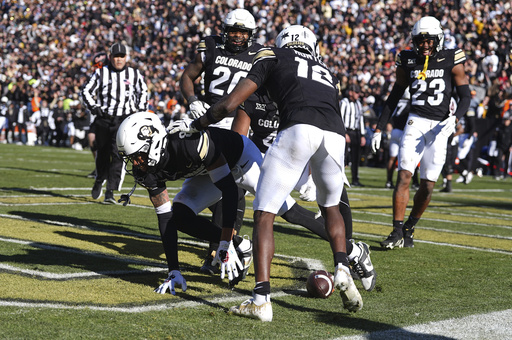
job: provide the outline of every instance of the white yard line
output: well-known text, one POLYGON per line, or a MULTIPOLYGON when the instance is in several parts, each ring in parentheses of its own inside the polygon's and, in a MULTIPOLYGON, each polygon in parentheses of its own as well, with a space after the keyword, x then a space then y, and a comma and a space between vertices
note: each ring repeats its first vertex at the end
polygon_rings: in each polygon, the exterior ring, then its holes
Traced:
POLYGON ((351 336, 336 338, 336 340, 360 340, 393 339, 397 340, 422 339, 428 340, 439 339, 465 339, 469 340, 492 339, 512 339, 512 309, 507 310, 470 316, 445 320, 437 322, 432 322, 384 331, 374 332, 359 336, 351 336))

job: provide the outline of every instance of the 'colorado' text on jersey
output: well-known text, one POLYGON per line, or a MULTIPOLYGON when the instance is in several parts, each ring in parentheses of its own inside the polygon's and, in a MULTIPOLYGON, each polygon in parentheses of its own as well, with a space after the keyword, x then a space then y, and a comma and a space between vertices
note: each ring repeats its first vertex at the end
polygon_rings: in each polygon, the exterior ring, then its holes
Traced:
POLYGON ((465 62, 466 58, 465 53, 460 49, 440 50, 435 56, 429 58, 426 72, 426 80, 416 79, 424 66, 424 58, 418 56, 415 52, 408 50, 401 51, 397 56, 396 63, 397 67, 403 68, 406 73, 409 83, 409 87, 411 95, 411 112, 423 117, 434 120, 443 120, 448 115, 451 93, 454 85, 452 75, 452 70, 455 65, 465 62))
POLYGON ((209 36, 200 42, 197 48, 198 52, 202 53, 202 58, 205 69, 204 75, 205 79, 205 100, 208 104, 213 105, 223 97, 231 92, 239 81, 246 77, 252 66, 252 60, 257 52, 263 46, 258 44, 254 44, 244 51, 238 54, 231 52, 224 48, 221 37, 215 36, 209 36))

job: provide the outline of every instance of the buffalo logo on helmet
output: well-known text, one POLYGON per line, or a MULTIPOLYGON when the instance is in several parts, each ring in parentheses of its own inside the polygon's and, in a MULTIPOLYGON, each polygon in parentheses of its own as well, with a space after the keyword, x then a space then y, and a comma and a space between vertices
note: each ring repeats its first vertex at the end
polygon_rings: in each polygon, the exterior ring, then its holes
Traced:
POLYGON ((137 135, 138 139, 141 140, 147 140, 152 139, 156 132, 157 135, 159 132, 156 128, 156 127, 149 125, 145 125, 141 127, 137 135))

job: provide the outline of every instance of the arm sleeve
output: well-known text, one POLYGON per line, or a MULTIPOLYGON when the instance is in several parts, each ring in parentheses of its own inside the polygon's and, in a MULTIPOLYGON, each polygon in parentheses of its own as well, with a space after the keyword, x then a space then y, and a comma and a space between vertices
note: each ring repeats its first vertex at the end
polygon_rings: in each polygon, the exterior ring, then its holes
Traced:
POLYGON ((222 191, 222 202, 223 200, 222 209, 223 218, 222 221, 222 228, 234 228, 237 213, 238 197, 238 188, 231 173, 214 183, 217 188, 222 191))
POLYGON ((172 211, 161 214, 158 214, 158 222, 161 238, 163 245, 165 253, 169 271, 175 270, 179 270, 178 247, 177 248, 178 243, 177 228, 171 221, 173 213, 172 211))
POLYGON ((468 110, 471 100, 471 96, 470 89, 468 84, 464 84, 466 85, 456 86, 456 90, 459 97, 459 101, 457 104, 457 108, 455 112, 456 119, 460 119, 468 110))
POLYGON ((392 113, 396 107, 404 92, 406 88, 396 84, 393 87, 391 92, 384 105, 383 111, 379 119, 376 129, 382 131, 388 122, 392 113))

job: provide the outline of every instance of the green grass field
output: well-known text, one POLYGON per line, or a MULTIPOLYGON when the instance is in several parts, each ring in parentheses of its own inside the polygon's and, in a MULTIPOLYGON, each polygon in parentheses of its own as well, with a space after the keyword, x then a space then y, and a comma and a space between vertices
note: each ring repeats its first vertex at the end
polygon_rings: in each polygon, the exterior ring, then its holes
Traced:
MULTIPOLYGON (((129 206, 103 204, 89 197, 93 181, 85 176, 94 168, 91 152, 59 148, 0 145, 0 335, 2 339, 75 339, 80 338, 123 339, 283 339, 312 338, 329 339, 381 331, 512 308, 512 180, 496 181, 489 176, 475 177, 469 185, 455 184, 453 193, 440 193, 437 186, 429 208, 417 226, 415 248, 383 251, 378 243, 391 232, 391 190, 384 189, 385 169, 361 168, 361 181, 367 187, 348 190, 354 221, 354 238, 370 244, 372 260, 378 274, 376 290, 367 293, 356 280, 364 301, 363 310, 354 314, 344 311, 337 291, 328 299, 310 299, 305 290, 306 277, 311 270, 323 268, 333 271, 332 255, 328 243, 301 227, 290 225, 278 218, 275 228, 276 252, 271 275, 274 322, 265 323, 228 314, 229 307, 240 303, 250 295, 254 284, 253 270, 233 291, 228 289, 226 281, 199 273, 206 243, 180 234, 180 257, 188 287, 186 293, 179 290, 176 296, 155 294, 154 290, 167 276, 155 213, 144 189, 137 189, 129 206)), ((247 196, 246 222, 241 232, 252 235, 252 196, 247 196)), ((170 194, 176 194, 182 182, 169 182, 170 194)), ((122 191, 128 193, 134 181, 127 176, 122 191)), ((304 206, 316 211, 314 203, 300 202, 304 206)), ((411 338, 419 338, 417 334, 409 334, 411 338)))

